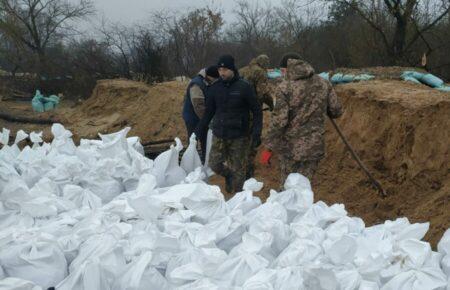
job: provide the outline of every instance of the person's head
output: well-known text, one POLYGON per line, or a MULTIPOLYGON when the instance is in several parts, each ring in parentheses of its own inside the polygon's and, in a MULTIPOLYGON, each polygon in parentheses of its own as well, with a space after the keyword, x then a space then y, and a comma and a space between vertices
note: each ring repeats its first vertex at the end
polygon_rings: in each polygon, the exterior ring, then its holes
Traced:
POLYGON ((270 60, 268 56, 264 54, 257 56, 254 60, 255 63, 261 67, 265 69, 268 69, 270 64, 270 60))
POLYGON ((286 69, 288 65, 288 60, 290 59, 294 59, 301 60, 301 56, 298 54, 294 52, 292 52, 284 54, 280 61, 280 68, 282 68, 286 69))
POLYGON ((224 55, 219 58, 218 65, 218 70, 220 77, 224 80, 228 80, 232 79, 235 75, 237 70, 234 63, 234 58, 230 55, 224 55))
POLYGON ((214 83, 220 76, 218 70, 217 66, 213 65, 206 68, 205 73, 205 80, 210 84, 214 83))
POLYGON ((297 80, 310 78, 315 73, 313 68, 310 64, 303 60, 299 59, 289 59, 287 63, 287 79, 295 81, 297 80))

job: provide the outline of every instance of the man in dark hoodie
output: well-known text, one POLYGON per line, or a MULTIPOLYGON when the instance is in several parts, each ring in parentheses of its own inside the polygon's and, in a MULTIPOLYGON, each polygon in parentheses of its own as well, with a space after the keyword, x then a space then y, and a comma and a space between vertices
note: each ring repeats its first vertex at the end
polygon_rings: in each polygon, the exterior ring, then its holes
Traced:
MULTIPOLYGON (((187 88, 185 96, 182 114, 186 127, 188 135, 188 139, 194 132, 200 120, 204 115, 206 103, 206 92, 207 88, 218 80, 219 76, 217 66, 212 66, 201 70, 196 77, 192 79, 187 88)), ((206 147, 206 135, 199 138, 201 147, 201 159, 203 163, 205 161, 206 147)))
POLYGON ((248 157, 247 157, 250 146, 257 148, 261 143, 262 119, 262 111, 261 106, 256 97, 252 86, 246 81, 241 78, 235 66, 233 57, 229 55, 225 55, 219 58, 218 67, 220 76, 220 80, 210 87, 207 92, 207 100, 205 113, 196 130, 197 136, 204 136, 211 121, 214 117, 212 128, 214 137, 210 155, 209 165, 214 172, 225 177, 226 183, 226 191, 235 193, 242 190, 243 184, 246 178, 246 173, 248 157), (250 124, 250 112, 253 116, 252 126, 250 124))

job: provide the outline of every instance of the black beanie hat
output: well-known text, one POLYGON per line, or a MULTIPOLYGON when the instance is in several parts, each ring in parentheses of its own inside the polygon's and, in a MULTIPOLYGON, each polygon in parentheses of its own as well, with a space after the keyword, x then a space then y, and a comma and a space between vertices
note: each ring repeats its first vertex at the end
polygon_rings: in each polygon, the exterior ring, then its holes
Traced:
POLYGON ((237 71, 234 62, 234 58, 230 55, 224 55, 219 58, 218 65, 219 68, 222 67, 235 71, 237 71))
POLYGON ((219 78, 220 76, 218 72, 218 70, 217 66, 213 65, 211 66, 209 66, 206 70, 206 76, 209 76, 215 78, 219 78))

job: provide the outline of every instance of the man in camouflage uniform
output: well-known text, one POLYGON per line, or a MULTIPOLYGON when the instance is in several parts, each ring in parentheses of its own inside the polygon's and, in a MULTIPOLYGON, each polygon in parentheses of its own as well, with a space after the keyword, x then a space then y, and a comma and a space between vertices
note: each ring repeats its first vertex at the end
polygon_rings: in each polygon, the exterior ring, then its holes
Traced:
POLYGON ((298 172, 311 179, 316 171, 320 160, 324 157, 325 151, 324 139, 326 114, 332 118, 337 118, 342 115, 342 108, 337 96, 329 82, 316 75, 311 65, 301 59, 288 59, 287 64, 287 77, 276 89, 276 104, 272 115, 268 137, 268 148, 277 154, 280 162, 281 175, 283 182, 289 173, 298 172))
MULTIPOLYGON (((273 99, 270 95, 270 89, 268 81, 267 72, 270 62, 270 58, 264 54, 260 55, 252 60, 249 65, 244 67, 239 70, 239 74, 253 86, 258 100, 262 107, 264 103, 268 106, 270 111, 272 111, 274 107, 273 99)), ((247 179, 252 177, 254 174, 255 166, 254 164, 257 153, 256 149, 250 146, 248 153, 247 171, 246 176, 247 179)))
POLYGON ((268 81, 267 72, 270 62, 269 56, 262 54, 252 60, 249 65, 242 68, 239 71, 240 76, 252 84, 255 90, 256 95, 261 105, 266 104, 269 108, 271 112, 274 107, 274 103, 272 98, 270 95, 270 89, 268 81))

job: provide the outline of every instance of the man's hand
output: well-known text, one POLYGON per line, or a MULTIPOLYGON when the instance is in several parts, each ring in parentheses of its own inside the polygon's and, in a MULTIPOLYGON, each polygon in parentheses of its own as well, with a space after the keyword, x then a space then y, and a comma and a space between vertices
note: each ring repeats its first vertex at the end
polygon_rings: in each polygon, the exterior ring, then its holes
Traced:
POLYGON ((253 136, 252 138, 252 142, 251 146, 254 148, 258 148, 261 144, 262 143, 261 138, 260 136, 253 136))

